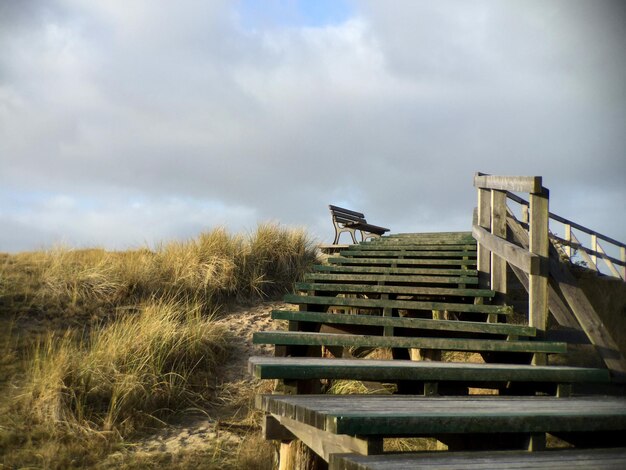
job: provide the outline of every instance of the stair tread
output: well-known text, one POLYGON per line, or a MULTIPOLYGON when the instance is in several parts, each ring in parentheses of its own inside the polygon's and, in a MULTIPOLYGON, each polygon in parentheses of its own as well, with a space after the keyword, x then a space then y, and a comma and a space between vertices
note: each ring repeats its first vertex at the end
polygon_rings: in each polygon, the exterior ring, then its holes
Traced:
POLYGON ((282 310, 274 310, 271 315, 274 319, 314 322, 332 324, 342 324, 388 326, 404 328, 475 333, 505 335, 536 336, 536 329, 530 326, 501 323, 474 322, 453 320, 439 320, 419 318, 397 317, 387 317, 376 315, 358 315, 314 312, 282 310))
POLYGON ((365 347, 404 348, 432 349, 476 352, 483 351, 517 352, 534 353, 567 353, 567 343, 544 341, 512 341, 489 339, 427 337, 391 336, 381 336, 289 331, 261 331, 253 334, 253 343, 258 344, 309 345, 365 347))
POLYGON ((421 287, 402 285, 383 285, 361 284, 323 283, 300 282, 295 284, 296 289, 302 291, 316 291, 344 293, 393 294, 443 296, 480 297, 486 297, 490 298, 495 296, 495 291, 488 289, 454 288, 428 287, 421 287))
POLYGON ((432 397, 397 395, 261 395, 257 400, 257 407, 267 412, 293 419, 331 433, 368 436, 417 436, 452 433, 547 432, 571 432, 626 431, 626 399, 622 397, 583 397, 561 398, 542 396, 516 397, 496 396, 432 397))
POLYGON ((312 270, 319 272, 350 273, 374 273, 416 275, 442 275, 477 276, 477 270, 473 269, 433 268, 385 267, 387 266, 356 266, 334 265, 315 265, 312 270))
POLYGON ((328 259, 328 263, 341 264, 358 264, 387 265, 391 264, 404 265, 413 265, 418 266, 422 265, 426 266, 431 265, 436 265, 453 266, 457 265, 462 266, 469 266, 476 265, 476 259, 441 259, 437 258, 429 259, 413 259, 391 258, 360 258, 338 257, 332 257, 328 259))
POLYGON ((593 469, 612 470, 623 470, 626 459, 626 447, 618 448, 572 449, 553 449, 541 452, 529 452, 524 450, 482 451, 425 452, 372 455, 346 454, 330 454, 329 470, 351 469, 368 470, 403 470, 416 469, 451 470, 455 469, 474 470, 500 469, 551 470, 593 469))
POLYGON ((609 383, 611 378, 607 369, 569 367, 565 366, 538 366, 530 365, 424 361, 400 360, 352 359, 339 359, 304 357, 280 357, 254 356, 249 359, 250 372, 260 379, 336 379, 392 381, 397 380, 432 381, 466 381, 470 382, 499 381, 518 381, 564 383, 609 383))
POLYGON ((355 274, 341 273, 337 274, 329 273, 309 273, 304 276, 304 281, 349 281, 372 282, 398 283, 427 284, 478 284, 478 277, 445 276, 408 275, 374 274, 359 273, 355 274))
POLYGON ((509 306, 476 304, 444 302, 438 302, 414 300, 395 300, 339 297, 325 296, 313 296, 290 294, 284 296, 284 302, 301 305, 307 305, 311 304, 341 307, 384 308, 392 308, 412 310, 444 310, 456 312, 495 313, 500 314, 509 314, 514 313, 509 306))
POLYGON ((376 257, 391 258, 395 257, 412 258, 442 258, 465 257, 476 258, 476 251, 427 251, 405 250, 390 251, 386 250, 370 250, 353 248, 353 249, 339 251, 340 256, 347 257, 376 257))

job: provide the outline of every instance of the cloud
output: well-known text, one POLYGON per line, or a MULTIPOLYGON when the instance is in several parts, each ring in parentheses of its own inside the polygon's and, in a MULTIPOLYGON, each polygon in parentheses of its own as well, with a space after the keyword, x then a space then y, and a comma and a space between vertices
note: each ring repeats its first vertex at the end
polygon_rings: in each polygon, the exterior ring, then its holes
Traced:
POLYGON ((623 213, 626 130, 626 59, 623 54, 625 9, 619 2, 396 1, 393 6, 373 1, 353 2, 348 10, 329 16, 298 10, 288 18, 254 21, 253 2, 163 2, 156 9, 152 1, 52 2, 3 2, 0 13, 0 150, 1 218, 14 229, 0 236, 1 250, 25 249, 64 238, 80 244, 95 243, 118 247, 169 237, 185 237, 214 224, 225 224, 237 231, 269 219, 306 226, 323 240, 333 235, 325 205, 336 202, 363 211, 375 222, 399 231, 468 230, 475 198, 471 183, 474 172, 543 175, 552 192, 552 210, 618 239, 626 239, 626 223, 609 214, 623 213), (580 200, 603 201, 606 212, 581 208, 580 200), (75 206, 49 208, 49 202, 67 199, 75 206))

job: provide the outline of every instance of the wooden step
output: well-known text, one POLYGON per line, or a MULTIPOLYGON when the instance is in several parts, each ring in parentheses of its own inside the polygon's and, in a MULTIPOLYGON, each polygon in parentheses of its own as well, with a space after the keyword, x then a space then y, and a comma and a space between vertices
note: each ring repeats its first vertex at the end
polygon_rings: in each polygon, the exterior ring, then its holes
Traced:
POLYGON ((475 255, 477 248, 477 244, 441 245, 427 245, 395 244, 391 242, 383 243, 375 243, 365 242, 357 245, 351 245, 343 246, 342 250, 367 251, 453 251, 467 251, 472 253, 475 255))
POLYGON ((403 300, 394 300, 321 296, 310 296, 291 294, 284 295, 284 301, 288 303, 303 305, 321 305, 339 307, 383 308, 390 308, 412 310, 432 310, 456 312, 464 312, 505 314, 505 315, 513 313, 512 309, 508 306, 442 302, 403 300))
POLYGON ((477 270, 473 269, 460 269, 438 268, 419 268, 397 267, 373 266, 353 266, 331 265, 314 265, 313 270, 319 272, 342 273, 374 273, 396 275, 428 275, 435 276, 439 275, 444 276, 463 276, 461 277, 477 276, 477 270))
POLYGON ((476 266, 476 259, 462 259, 412 259, 390 258, 359 258, 333 257, 327 259, 328 263, 337 264, 368 265, 400 265, 423 266, 432 266, 436 265, 447 266, 476 266))
POLYGON ((358 335, 291 331, 262 331, 253 334, 253 343, 258 344, 291 345, 309 345, 355 347, 428 349, 452 351, 491 352, 536 353, 567 353, 567 343, 541 341, 513 341, 486 339, 449 338, 429 337, 387 336, 358 335))
POLYGON ((544 366, 501 364, 424 361, 398 360, 344 359, 313 358, 309 357, 262 357, 250 357, 249 364, 250 373, 261 379, 339 379, 382 382, 411 381, 427 382, 462 381, 471 384, 475 382, 533 382, 565 384, 574 383, 609 383, 610 377, 607 369, 582 368, 559 366, 544 366))
POLYGON ((288 320, 329 324, 360 325, 426 330, 502 335, 509 336, 534 337, 537 329, 529 326, 499 323, 474 322, 451 320, 439 320, 402 317, 386 317, 375 315, 357 315, 285 310, 275 310, 271 312, 272 319, 281 320, 288 320))
POLYGON ((341 293, 382 294, 420 295, 425 296, 443 296, 476 297, 491 298, 495 296, 495 291, 486 289, 449 288, 431 287, 420 287, 401 285, 382 285, 360 284, 322 283, 313 283, 302 282, 294 284, 296 289, 302 291, 330 292, 341 293))
POLYGON ((500 396, 432 397, 396 395, 262 395, 257 397, 257 407, 269 413, 285 417, 330 433, 367 436, 425 436, 441 434, 476 433, 528 433, 593 432, 610 431, 618 433, 626 433, 626 399, 622 397, 583 397, 561 398, 543 396, 515 397, 500 396))
POLYGON ((348 281, 378 283, 388 283, 392 284, 397 283, 428 284, 478 284, 478 277, 435 276, 415 275, 399 275, 377 274, 342 274, 320 273, 309 273, 304 276, 304 281, 348 281))
POLYGON ((388 235, 370 241, 370 243, 384 243, 388 241, 399 242, 405 242, 419 244, 454 244, 477 243, 470 232, 429 232, 427 233, 407 233, 388 235))
POLYGON ((626 460, 626 447, 617 448, 577 449, 552 449, 540 452, 516 451, 478 451, 456 452, 428 452, 372 455, 346 454, 330 454, 329 470, 411 470, 415 469, 434 470, 484 470, 491 469, 510 470, 514 469, 535 470, 573 470, 577 469, 610 470, 624 470, 626 460))
POLYGON ((476 259, 476 251, 427 251, 405 250, 400 251, 382 250, 366 250, 352 249, 350 250, 344 250, 339 253, 341 256, 348 257, 372 257, 395 258, 407 259, 412 258, 452 258, 467 257, 472 259, 476 259))

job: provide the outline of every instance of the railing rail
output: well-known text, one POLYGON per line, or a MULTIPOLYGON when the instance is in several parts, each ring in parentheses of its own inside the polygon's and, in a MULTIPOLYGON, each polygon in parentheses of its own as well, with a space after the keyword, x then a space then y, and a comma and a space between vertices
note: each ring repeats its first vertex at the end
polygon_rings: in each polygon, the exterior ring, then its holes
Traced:
MULTIPOLYGON (((564 236, 560 237, 551 232, 549 234, 550 238, 562 246, 564 252, 571 261, 575 252, 578 252, 585 262, 588 268, 598 272, 600 271, 598 264, 598 257, 603 261, 613 277, 626 281, 626 244, 616 240, 556 214, 549 212, 549 219, 561 223, 564 228, 564 236), (584 246, 572 230, 573 229, 582 232, 590 236, 591 247, 584 246), (620 259, 610 255, 600 243, 600 240, 607 243, 620 253, 620 259)), ((507 190, 507 198, 519 204, 523 207, 522 214, 522 222, 527 223, 529 202, 521 197, 507 190)))

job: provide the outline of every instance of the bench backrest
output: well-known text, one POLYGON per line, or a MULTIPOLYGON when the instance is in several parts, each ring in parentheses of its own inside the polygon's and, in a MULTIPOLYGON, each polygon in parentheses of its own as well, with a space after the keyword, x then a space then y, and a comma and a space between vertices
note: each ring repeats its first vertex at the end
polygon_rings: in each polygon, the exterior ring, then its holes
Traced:
POLYGON ((352 223, 356 222, 363 223, 367 223, 363 213, 358 212, 332 205, 329 205, 329 207, 333 220, 339 223, 352 223))

